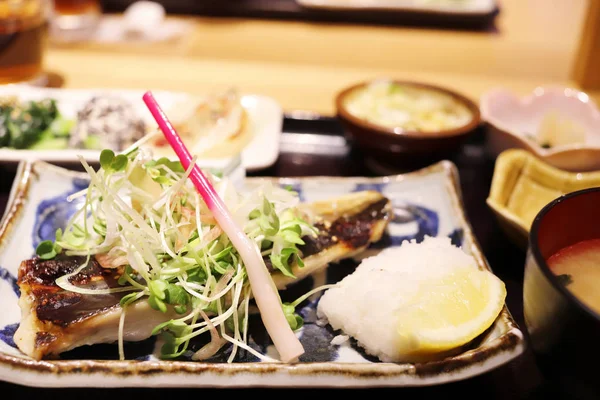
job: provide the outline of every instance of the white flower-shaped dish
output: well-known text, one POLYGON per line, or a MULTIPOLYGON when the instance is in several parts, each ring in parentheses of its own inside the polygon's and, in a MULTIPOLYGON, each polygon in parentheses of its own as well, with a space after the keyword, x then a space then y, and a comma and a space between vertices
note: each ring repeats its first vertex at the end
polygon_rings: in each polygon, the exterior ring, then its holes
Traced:
POLYGON ((488 127, 487 140, 488 149, 495 156, 510 148, 521 148, 531 152, 541 159, 554 166, 561 169, 576 172, 596 170, 600 169, 600 112, 595 104, 586 93, 570 88, 538 87, 529 95, 523 98, 519 98, 504 89, 496 89, 483 94, 480 104, 482 118, 488 127), (535 135, 542 121, 548 114, 553 112, 557 113, 581 126, 585 132, 585 142, 565 145, 557 145, 550 148, 544 148, 537 142, 529 138, 528 135, 535 135))

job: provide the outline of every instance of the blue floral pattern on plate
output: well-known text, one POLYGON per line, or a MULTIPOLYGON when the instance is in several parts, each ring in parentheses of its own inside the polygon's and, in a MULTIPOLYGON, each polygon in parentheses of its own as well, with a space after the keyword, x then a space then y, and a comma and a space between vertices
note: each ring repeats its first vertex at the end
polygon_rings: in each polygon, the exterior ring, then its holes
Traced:
MULTIPOLYGON (((16 331, 20 323, 13 323, 0 328, 0 341, 1 341, 14 348, 16 348, 16 346, 13 339, 15 331, 16 331)), ((0 267, 0 281, 4 281, 11 287, 13 292, 16 297, 20 297, 20 289, 17 282, 17 278, 10 273, 7 269, 0 267)))
MULTIPOLYGON (((392 197, 391 198, 394 210, 394 217, 390 222, 390 226, 403 230, 406 234, 396 235, 389 233, 397 229, 389 229, 380 242, 373 244, 371 249, 381 249, 391 246, 396 246, 407 240, 422 241, 425 236, 438 236, 440 229, 440 213, 431 207, 392 197)), ((67 222, 83 205, 85 199, 81 197, 71 202, 66 201, 68 196, 87 187, 87 181, 78 179, 72 181, 72 187, 67 191, 40 201, 36 210, 32 241, 34 249, 43 240, 54 240, 56 229, 65 227, 67 222)), ((318 299, 300 306, 299 311, 305 318, 305 325, 300 334, 300 339, 307 350, 300 361, 332 361, 338 359, 340 345, 331 345, 331 340, 337 333, 327 326, 320 326, 315 322, 318 299)), ((61 355, 62 359, 94 358, 99 359, 115 359, 119 356, 116 344, 100 344, 76 349, 61 355)), ((128 358, 142 360, 149 359, 158 351, 156 338, 152 337, 141 342, 125 344, 125 352, 128 358)), ((271 343, 259 318, 253 318, 249 335, 252 347, 263 353, 268 353, 271 343)), ((327 269, 326 283, 336 282, 354 270, 357 263, 351 260, 344 260, 339 263, 333 264, 327 269)), ((308 278, 282 293, 283 301, 292 301, 315 286, 313 277, 308 278)), ((386 194, 389 183, 357 183, 349 192, 373 190, 386 194)), ((0 330, 0 339, 14 347, 12 336, 19 324, 11 324, 0 330)), ((306 195, 301 180, 283 186, 298 193, 301 201, 306 201, 306 195)), ((224 346, 222 350, 208 361, 213 362, 225 362, 230 354, 232 346, 224 346)), ((254 362, 259 360, 244 350, 238 350, 235 362, 254 362)), ((190 349, 180 358, 189 360, 194 351, 200 348, 203 343, 202 338, 191 344, 190 349)), ((357 356, 367 361, 375 361, 352 341, 349 342, 357 356)), ((454 229, 449 235, 455 245, 462 245, 462 236, 459 229, 454 229)), ((0 269, 0 277, 7 276, 14 288, 18 290, 16 282, 6 270, 0 269)))
POLYGON ((8 283, 17 297, 20 296, 20 289, 17 282, 17 278, 12 275, 7 269, 0 267, 0 280, 3 280, 8 283))
MULTIPOLYGON (((468 252, 480 252, 461 209, 455 171, 450 163, 441 163, 423 172, 392 177, 368 178, 291 178, 274 181, 299 193, 301 201, 310 202, 330 198, 361 190, 375 190, 381 192, 392 201, 395 214, 381 240, 370 247, 361 257, 368 256, 388 247, 398 245, 407 240, 421 241, 426 236, 445 236, 468 252)), ((0 249, 0 264, 7 269, 0 271, 0 300, 8 312, 0 313, 0 372, 3 367, 1 356, 18 354, 13 338, 20 316, 16 278, 19 262, 32 256, 32 251, 40 241, 54 239, 56 228, 64 228, 67 221, 83 204, 83 197, 71 203, 65 201, 67 196, 86 187, 87 181, 75 178, 83 176, 41 163, 34 163, 22 168, 31 168, 31 176, 22 171, 19 179, 29 179, 27 190, 18 189, 16 197, 24 203, 23 209, 3 238, 4 247, 0 249)), ((328 374, 327 382, 353 386, 356 371, 368 372, 370 382, 376 385, 391 381, 386 373, 372 375, 372 369, 366 365, 379 362, 367 354, 351 339, 341 344, 331 344, 332 339, 341 332, 332 331, 330 326, 317 323, 316 308, 320 297, 318 293, 297 307, 305 322, 298 335, 306 350, 299 361, 324 363, 325 370, 314 371, 319 375, 328 374)), ((522 335, 505 312, 490 332, 490 336, 477 343, 476 354, 486 359, 495 359, 490 365, 499 365, 522 353, 522 335)), ((281 292, 282 301, 292 301, 316 286, 338 281, 355 270, 359 260, 347 259, 330 265, 327 269, 312 275, 281 292)), ((117 346, 113 343, 79 347, 61 355, 66 365, 79 365, 75 360, 114 360, 118 358, 117 346)), ((140 361, 155 360, 162 344, 161 337, 152 337, 146 340, 125 345, 126 359, 140 361)), ((250 322, 249 345, 261 353, 276 357, 276 353, 258 315, 253 315, 250 322)), ((453 360, 460 363, 460 370, 445 369, 435 381, 445 382, 472 376, 490 368, 474 360, 453 360)), ((177 385, 215 385, 215 381, 225 382, 227 374, 210 376, 200 373, 181 378, 178 374, 167 376, 177 385)), ((426 385, 431 379, 403 370, 407 366, 400 365, 396 374, 408 385, 426 385)), ((133 373, 125 377, 119 376, 110 363, 104 363, 109 370, 101 379, 103 385, 110 379, 109 385, 119 385, 140 374, 133 373)), ((254 383, 270 386, 269 376, 249 364, 248 378, 254 383)), ((239 348, 234 362, 248 364, 256 363, 258 358, 239 348)), ((305 375, 287 374, 275 366, 278 376, 285 376, 289 382, 303 382, 300 386, 310 384, 305 375)), ((207 362, 221 364, 228 360, 232 346, 226 346, 207 362)), ((188 352, 180 360, 189 360, 192 353, 204 344, 205 337, 192 343, 188 352)), ((158 363, 151 364, 163 380, 169 372, 158 363)), ((245 186, 250 187, 266 178, 248 178, 245 186)), ((73 378, 96 379, 83 372, 74 374, 73 378)), ((16 382, 23 382, 25 377, 10 376, 16 382)), ((215 372, 229 366, 214 365, 215 372)), ((193 370, 195 362, 187 366, 193 370)), ((311 369, 311 363, 303 366, 311 369)), ((486 268, 483 261, 479 267, 486 268)))
POLYGON ((68 220, 82 207, 85 202, 85 197, 80 197, 70 202, 67 201, 67 197, 84 189, 88 186, 88 181, 81 179, 72 179, 72 189, 59 195, 41 201, 37 207, 35 218, 35 223, 32 234, 32 239, 33 249, 35 250, 40 242, 47 240, 54 240, 56 230, 60 228, 64 229, 68 220))

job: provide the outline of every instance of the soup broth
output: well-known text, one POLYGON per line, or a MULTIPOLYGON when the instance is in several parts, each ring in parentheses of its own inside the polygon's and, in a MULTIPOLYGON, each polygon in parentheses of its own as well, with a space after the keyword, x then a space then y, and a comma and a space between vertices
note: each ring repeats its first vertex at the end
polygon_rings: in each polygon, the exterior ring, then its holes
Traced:
POLYGON ((562 283, 576 296, 585 304, 596 312, 600 314, 600 239, 592 239, 583 241, 567 247, 560 250, 548 258, 547 262, 552 272, 559 277, 562 283))

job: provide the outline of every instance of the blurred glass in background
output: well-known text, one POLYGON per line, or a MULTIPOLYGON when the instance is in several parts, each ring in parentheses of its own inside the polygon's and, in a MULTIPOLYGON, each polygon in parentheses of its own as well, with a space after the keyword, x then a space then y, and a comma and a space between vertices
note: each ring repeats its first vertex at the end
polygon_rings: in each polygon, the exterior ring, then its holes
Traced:
POLYGON ((47 0, 0 0, 0 84, 19 83, 23 82, 34 83, 44 79, 43 68, 43 62, 48 33, 48 27, 51 10, 51 2, 47 0))
POLYGON ((54 7, 51 26, 51 34, 53 38, 60 40, 76 40, 83 39, 92 34, 96 29, 102 15, 102 8, 99 0, 54 0, 54 7))

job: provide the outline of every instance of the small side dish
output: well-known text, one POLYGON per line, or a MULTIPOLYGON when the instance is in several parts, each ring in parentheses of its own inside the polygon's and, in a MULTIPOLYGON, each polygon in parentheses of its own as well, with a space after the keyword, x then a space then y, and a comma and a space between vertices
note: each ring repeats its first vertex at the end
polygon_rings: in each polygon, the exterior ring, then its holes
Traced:
MULTIPOLYGON (((22 108, 30 104, 51 104, 56 110, 58 120, 45 130, 39 128, 38 118, 33 119, 34 124, 18 124, 11 128, 10 137, 20 137, 22 129, 26 129, 26 141, 11 140, 2 128, 5 120, 0 120, 0 164, 16 165, 20 161, 37 159, 64 165, 79 164, 79 155, 83 156, 86 161, 97 164, 101 150, 110 149, 116 152, 124 150, 141 137, 157 133, 157 125, 139 99, 142 93, 136 90, 116 89, 65 89, 43 88, 20 85, 9 85, 0 88, 0 114, 10 115, 7 105, 14 103, 22 108)), ((242 94, 234 88, 202 94, 164 91, 156 92, 186 144, 198 157, 198 163, 207 168, 226 169, 228 165, 239 164, 242 171, 257 171, 271 166, 277 160, 284 113, 279 104, 271 98, 254 94, 242 94)), ((170 147, 160 140, 161 136, 157 135, 153 141, 145 144, 158 157, 176 158, 170 147)), ((15 118, 20 118, 15 111, 15 118)))
POLYGON ((147 134, 150 128, 136 111, 132 103, 120 96, 113 94, 97 95, 88 100, 77 112, 75 120, 75 126, 70 138, 69 148, 106 149, 110 149, 114 151, 121 151, 127 148, 147 134))
POLYGON ((526 150, 514 149, 505 151, 497 157, 489 195, 487 199, 487 204, 495 214, 501 226, 510 238, 523 249, 527 247, 530 228, 533 221, 538 212, 548 203, 564 194, 579 190, 596 186, 600 186, 600 171, 580 173, 569 172, 558 169, 541 160, 526 150))
POLYGON ((106 148, 116 151, 122 151, 148 133, 147 127, 130 102, 117 95, 97 95, 82 104, 73 116, 67 117, 56 98, 48 97, 38 100, 24 100, 14 96, 2 98, 0 102, 0 113, 2 117, 2 125, 0 129, 0 146, 20 150, 57 150, 78 149, 99 150, 106 148))
POLYGON ((538 87, 530 95, 520 99, 506 90, 496 89, 484 94, 481 99, 481 108, 482 118, 488 127, 487 146, 492 155, 496 156, 506 149, 517 148, 528 150, 554 167, 575 172, 600 170, 600 113, 594 103, 587 94, 574 89, 564 88, 538 87))
POLYGON ((479 125, 480 117, 478 106, 467 98, 447 89, 427 84, 389 80, 376 80, 355 85, 341 91, 336 98, 337 115, 349 137, 364 151, 391 164, 409 160, 420 160, 426 163, 448 155, 455 151, 466 137, 479 125))
POLYGON ((4 147, 16 149, 63 149, 68 147, 69 139, 74 122, 72 119, 66 118, 60 113, 55 100, 50 98, 37 101, 22 101, 16 97, 7 97, 0 100, 0 147, 4 147))
MULTIPOLYGON (((190 149, 191 152, 201 158, 220 158, 234 156, 242 151, 253 139, 254 134, 247 110, 243 107, 239 94, 234 89, 201 97, 194 97, 173 106, 170 111, 171 119, 175 128, 180 134, 182 139, 190 149)), ((164 156, 173 157, 174 153, 162 135, 158 135, 147 144, 156 156, 164 156)))
POLYGON ((418 132, 424 134, 429 134, 463 127, 473 120, 473 114, 469 107, 453 95, 430 88, 416 86, 408 84, 390 81, 375 81, 349 94, 345 100, 345 107, 350 114, 369 123, 391 129, 396 133, 409 132, 418 132))

